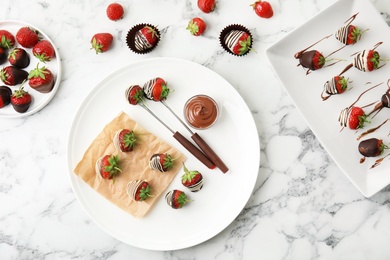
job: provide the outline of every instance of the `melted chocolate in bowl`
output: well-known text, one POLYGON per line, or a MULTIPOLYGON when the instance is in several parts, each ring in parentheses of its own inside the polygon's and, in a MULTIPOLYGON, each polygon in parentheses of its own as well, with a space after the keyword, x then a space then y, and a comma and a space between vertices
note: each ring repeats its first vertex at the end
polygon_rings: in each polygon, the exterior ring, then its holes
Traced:
POLYGON ((184 115, 187 122, 193 127, 197 129, 204 129, 208 128, 213 125, 216 121, 218 117, 219 112, 217 103, 210 97, 206 95, 197 95, 190 98, 186 103, 184 107, 184 115))

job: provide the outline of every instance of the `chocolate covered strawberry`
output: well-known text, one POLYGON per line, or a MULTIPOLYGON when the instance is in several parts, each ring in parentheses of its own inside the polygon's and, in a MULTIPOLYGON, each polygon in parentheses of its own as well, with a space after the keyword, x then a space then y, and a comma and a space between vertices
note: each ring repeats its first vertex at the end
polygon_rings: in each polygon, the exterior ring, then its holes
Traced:
POLYGON ((216 1, 214 0, 197 0, 197 4, 199 9, 203 12, 205 13, 209 13, 214 11, 216 6, 216 1))
POLYGON ((165 80, 159 77, 157 77, 146 82, 143 86, 143 90, 146 98, 152 100, 157 101, 161 101, 166 99, 170 92, 170 90, 167 86, 167 84, 165 80))
POLYGON ((143 102, 144 92, 142 88, 138 85, 131 85, 126 89, 125 94, 126 100, 132 105, 136 105, 142 102, 143 102))
POLYGON ((113 141, 115 148, 119 151, 125 152, 129 152, 133 150, 136 142, 137 140, 133 130, 126 129, 119 129, 114 136, 113 141))
POLYGON ((251 36, 248 32, 241 30, 233 30, 225 34, 223 39, 223 43, 228 49, 232 53, 239 56, 246 54, 251 48, 252 44, 252 40, 251 36))
POLYGON ((156 28, 152 27, 154 26, 145 25, 140 29, 136 32, 134 42, 135 40, 135 48, 139 51, 144 51, 153 48, 158 42, 160 36, 156 28))
POLYGON ((115 178, 121 171, 120 167, 119 166, 119 157, 116 155, 104 155, 97 160, 96 165, 95 164, 96 173, 104 179, 112 179, 114 183, 115 182, 115 178))
POLYGON ((335 36, 337 40, 346 45, 356 44, 355 43, 361 38, 363 31, 362 31, 356 26, 351 24, 358 14, 358 13, 349 18, 345 23, 345 25, 341 27, 336 31, 335 36))
POLYGON ((190 31, 191 34, 195 36, 199 36, 203 34, 207 27, 206 23, 201 18, 197 17, 191 19, 188 24, 186 28, 186 29, 190 31))
POLYGON ((50 70, 44 66, 43 67, 39 67, 39 63, 38 63, 35 69, 31 70, 28 77, 28 82, 31 88, 38 91, 42 93, 46 93, 50 92, 53 88, 54 84, 54 76, 50 70))
POLYGON ((29 109, 32 99, 30 94, 26 91, 24 89, 22 84, 19 88, 19 89, 14 91, 11 97, 11 103, 14 109, 19 113, 24 113, 29 109))
POLYGON ((10 104, 11 100, 12 90, 7 86, 0 86, 0 108, 2 108, 10 104))
POLYGON ((151 190, 151 187, 149 183, 145 180, 135 180, 130 182, 129 182, 127 186, 127 193, 129 197, 135 201, 143 201, 150 197, 152 197, 154 196, 150 194, 151 190))
POLYGON ((184 163, 183 162, 184 173, 181 177, 181 181, 184 186, 188 188, 191 192, 196 192, 202 189, 203 185, 203 177, 201 173, 195 170, 191 171, 189 171, 186 167, 184 163))
POLYGON ((183 191, 174 189, 176 190, 169 191, 165 196, 166 201, 168 205, 174 209, 179 209, 183 207, 186 203, 190 202, 190 201, 187 196, 183 191))
POLYGON ((24 49, 16 47, 9 53, 8 58, 9 63, 14 66, 23 69, 21 68, 26 68, 30 64, 30 60, 29 55, 24 49))
POLYGON ((15 36, 14 38, 13 34, 6 30, 0 30, 0 47, 7 49, 11 49, 15 44, 15 36))
POLYGON ((90 48, 95 50, 96 54, 102 53, 108 51, 111 47, 113 40, 113 36, 109 33, 98 33, 92 36, 91 43, 92 47, 90 48))
POLYGON ((384 108, 390 108, 390 84, 389 86, 390 81, 388 81, 388 86, 389 84, 387 91, 382 96, 380 102, 377 103, 372 110, 368 115, 369 116, 375 112, 377 111, 377 112, 373 117, 378 113, 384 108))
POLYGON ((2 64, 7 60, 7 56, 8 56, 5 48, 1 47, 0 48, 0 64, 2 64))
POLYGON ((304 52, 299 58, 299 63, 302 67, 307 68, 312 71, 320 69, 325 65, 325 57, 319 51, 315 50, 309 50, 311 51, 304 52))
POLYGON ((368 119, 367 121, 367 116, 364 111, 361 107, 353 106, 343 110, 340 114, 339 119, 341 126, 346 127, 348 126, 351 129, 359 129, 364 127, 365 123, 369 123, 368 119))
POLYGON ((16 39, 19 44, 23 47, 28 48, 32 48, 38 43, 39 39, 38 31, 35 30, 29 27, 23 27, 19 29, 16 34, 16 39))
POLYGON ((331 95, 340 94, 344 92, 348 87, 348 79, 347 79, 343 76, 334 76, 333 78, 328 81, 324 84, 324 89, 322 93, 321 94, 321 98, 324 100, 328 99, 331 95))
POLYGON ((150 169, 157 170, 161 172, 165 172, 168 171, 173 168, 174 162, 174 160, 170 154, 166 153, 159 153, 157 154, 153 154, 150 159, 149 162, 150 169))
POLYGON ((28 78, 28 72, 24 70, 18 68, 14 66, 7 66, 0 70, 0 79, 6 84, 12 86, 16 85, 21 83, 28 78))
POLYGON ((359 143, 358 148, 360 154, 366 157, 375 157, 381 155, 385 149, 389 149, 389 147, 383 143, 383 140, 375 138, 369 138, 371 139, 364 140, 359 143))
POLYGON ((32 51, 33 55, 43 62, 47 62, 50 61, 55 58, 55 50, 51 43, 47 40, 41 40, 33 47, 32 51))

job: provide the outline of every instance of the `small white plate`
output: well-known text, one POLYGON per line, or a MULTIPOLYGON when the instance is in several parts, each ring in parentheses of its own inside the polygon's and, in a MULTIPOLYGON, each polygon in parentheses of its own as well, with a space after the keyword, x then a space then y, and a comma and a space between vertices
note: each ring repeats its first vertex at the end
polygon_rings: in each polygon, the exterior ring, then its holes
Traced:
MULTIPOLYGON (((33 89, 29 85, 26 81, 23 86, 25 90, 29 92, 32 97, 32 101, 28 110, 24 113, 19 113, 15 111, 11 104, 8 105, 0 110, 0 118, 20 118, 28 116, 33 114, 39 111, 47 105, 52 99, 56 93, 60 84, 61 78, 61 65, 60 56, 58 51, 55 45, 47 35, 40 29, 30 24, 21 21, 11 20, 6 20, 4 21, 0 21, 0 30, 6 30, 13 34, 16 41, 16 34, 19 29, 26 26, 31 28, 39 32, 39 36, 43 39, 47 40, 51 43, 55 50, 56 57, 52 60, 48 62, 44 63, 35 58, 32 52, 32 48, 25 48, 21 46, 16 42, 14 47, 19 47, 25 49, 29 55, 30 59, 30 63, 28 67, 23 69, 29 73, 31 70, 35 69, 38 62, 39 62, 39 67, 45 66, 47 68, 52 72, 55 78, 55 83, 51 92, 47 93, 41 93, 33 89)), ((15 86, 9 86, 13 92, 15 90, 19 88, 19 84, 15 86)), ((0 66, 4 67, 10 65, 8 61, 6 61, 0 66)), ((0 85, 5 85, 1 80, 0 81, 0 85)))
MULTIPOLYGON (((376 84, 384 82, 382 85, 364 95, 355 105, 362 106, 375 101, 379 101, 387 89, 387 81, 390 77, 390 63, 373 72, 362 72, 353 67, 343 75, 352 81, 350 90, 342 94, 333 96, 323 102, 320 96, 325 82, 337 75, 351 62, 355 53, 367 49, 371 49, 379 42, 384 42, 376 49, 384 59, 390 59, 390 29, 370 1, 366 0, 340 0, 335 3, 284 37, 265 51, 273 67, 288 93, 314 133, 336 163, 349 179, 365 197, 369 197, 379 191, 390 183, 390 160, 386 159, 380 166, 370 169, 377 158, 367 158, 363 164, 358 161, 362 158, 358 151, 358 142, 357 138, 362 132, 380 124, 386 119, 390 117, 390 109, 385 108, 363 129, 355 131, 346 128, 342 130, 338 121, 338 117, 341 110, 351 105, 364 90, 376 84), (348 46, 332 55, 330 58, 337 58, 345 60, 334 65, 313 71, 306 76, 306 70, 298 65, 298 60, 294 58, 294 54, 302 50, 326 36, 332 34, 332 36, 309 49, 318 50, 326 56, 344 45, 336 40, 334 34, 355 13, 359 13, 352 23, 363 30, 368 29, 362 36, 361 40, 352 46, 348 46)), ((389 131, 390 122, 374 133, 361 139, 362 140, 372 137, 383 139, 386 144, 390 143, 389 131)), ((364 109, 367 113, 371 107, 364 109)))
MULTIPOLYGON (((69 135, 68 152, 68 163, 71 182, 75 193, 82 206, 97 225, 117 239, 133 246, 154 250, 174 250, 189 247, 206 241, 226 228, 238 215, 244 207, 252 193, 257 178, 260 162, 260 147, 257 130, 251 113, 244 101, 234 88, 223 78, 208 68, 192 62, 173 58, 155 58, 132 63, 113 73, 100 82, 85 99, 76 115, 69 135), (74 174, 73 170, 97 134, 121 111, 125 112, 147 130, 158 136, 187 155, 186 165, 188 169, 201 171, 205 180, 202 190, 196 193, 189 192, 179 181, 183 172, 179 172, 167 190, 178 189, 185 191, 192 201, 181 209, 175 210, 169 207, 162 196, 151 211, 143 219, 137 219, 110 203, 74 174), (197 130, 198 134, 213 148, 230 169, 225 175, 219 169, 209 170, 190 154, 173 138, 171 133, 141 107, 129 105, 125 99, 125 91, 128 86, 135 84, 142 85, 147 81, 160 76, 168 82, 168 87, 173 90, 165 101, 182 119, 184 103, 191 97, 197 94, 205 94, 214 98, 219 105, 222 112, 216 123, 208 130, 197 130)), ((157 114, 172 130, 180 132, 190 139, 190 135, 185 129, 163 105, 152 101, 146 101, 149 108, 157 114)))

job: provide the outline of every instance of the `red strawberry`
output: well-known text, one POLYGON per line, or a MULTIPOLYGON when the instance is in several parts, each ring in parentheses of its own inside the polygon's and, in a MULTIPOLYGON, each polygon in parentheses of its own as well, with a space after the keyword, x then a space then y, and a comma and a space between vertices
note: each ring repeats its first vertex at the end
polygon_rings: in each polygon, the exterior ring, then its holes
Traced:
POLYGON ((40 61, 44 62, 52 60, 54 57, 55 59, 55 51, 51 43, 47 40, 41 40, 33 47, 32 51, 34 56, 38 58, 40 61))
POLYGON ((270 3, 266 1, 257 0, 254 4, 251 5, 257 15, 263 18, 271 18, 273 15, 273 9, 270 3))
POLYGON ((195 36, 199 36, 203 34, 207 27, 205 22, 200 18, 197 17, 190 20, 186 29, 190 31, 191 34, 195 36))
POLYGON ((0 79, 6 84, 12 86, 16 85, 21 83, 28 78, 28 72, 13 66, 8 66, 0 70, 0 79))
POLYGON ((16 39, 19 44, 23 47, 28 48, 32 48, 37 44, 39 40, 38 31, 32 29, 28 27, 21 27, 16 34, 16 39))
POLYGON ((234 54, 239 55, 243 55, 247 53, 251 48, 252 41, 251 37, 247 32, 239 30, 232 30, 224 36, 224 42, 227 48, 234 54))
POLYGON ((143 102, 144 92, 142 88, 138 85, 132 85, 128 88, 127 88, 125 93, 127 101, 132 105, 136 105, 142 102, 143 102))
POLYGON ((119 157, 115 155, 105 155, 98 159, 96 163, 96 170, 99 175, 104 179, 112 179, 115 183, 115 178, 121 171, 118 164, 119 160, 119 157))
POLYGON ((92 48, 90 49, 94 49, 96 52, 96 54, 102 53, 108 51, 110 48, 113 41, 113 36, 109 33, 98 33, 94 35, 91 40, 92 48))
POLYGON ((348 87, 348 79, 344 79, 346 78, 342 76, 334 76, 331 80, 327 81, 324 85, 324 89, 322 93, 321 94, 322 99, 324 100, 328 99, 331 95, 340 94, 344 92, 348 87), (328 94, 326 95, 328 96, 324 96, 324 93, 328 94))
POLYGON ((148 197, 152 197, 154 196, 150 194, 151 187, 149 183, 145 180, 136 180, 129 182, 127 186, 127 192, 128 194, 133 200, 138 201, 143 201, 147 199, 148 197))
POLYGON ((7 53, 5 48, 1 47, 0 48, 0 64, 2 64, 6 61, 7 57, 7 53))
POLYGON ((145 94, 145 97, 151 100, 157 101, 161 101, 166 99, 170 92, 170 90, 167 86, 167 84, 165 80, 159 77, 157 77, 145 83, 143 87, 143 90, 145 94))
POLYGON ((11 100, 12 91, 9 87, 5 86, 0 86, 0 108, 2 108, 9 104, 10 104, 11 100))
POLYGON ((39 63, 38 63, 36 68, 30 71, 28 78, 30 87, 42 93, 47 93, 51 91, 54 85, 54 77, 51 71, 45 67, 44 66, 40 68, 39 67, 39 63))
POLYGON ((149 26, 145 26, 139 30, 139 32, 144 38, 147 42, 149 46, 154 46, 157 42, 159 36, 158 35, 155 29, 149 26))
POLYGON ((349 25, 348 28, 348 32, 346 45, 348 45, 356 43, 361 37, 362 33, 359 28, 353 25, 349 25))
POLYGON ((185 172, 181 177, 181 181, 184 186, 190 189, 191 192, 196 192, 200 190, 203 186, 203 177, 201 173, 197 171, 189 171, 186 167, 184 163, 183 164, 184 172, 185 172))
POLYGON ((310 50, 312 51, 303 52, 301 56, 299 58, 299 63, 304 67, 309 69, 310 70, 317 70, 323 67, 325 63, 325 59, 324 57, 319 51, 315 50, 310 50))
POLYGON ((110 20, 115 21, 122 19, 124 14, 124 10, 121 4, 117 3, 113 3, 109 4, 106 10, 106 12, 107 16, 110 20))
POLYGON ((123 152, 128 152, 132 151, 137 140, 135 135, 134 132, 128 129, 122 129, 118 131, 114 137, 114 144, 117 149, 123 152))
POLYGON ((370 121, 367 121, 366 118, 367 117, 362 108, 358 107, 352 107, 349 114, 348 121, 348 125, 350 129, 356 129, 363 128, 365 123, 370 121))
POLYGON ((0 30, 0 47, 8 49, 11 49, 15 44, 15 37, 9 31, 5 30, 0 30))
POLYGON ((372 70, 378 69, 380 60, 380 56, 378 52, 373 50, 369 50, 367 57, 367 70, 370 71, 374 71, 372 70))
POLYGON ((383 143, 383 140, 375 138, 369 138, 371 139, 364 140, 359 143, 358 149, 361 154, 366 157, 375 157, 380 155, 383 153, 384 149, 389 149, 389 147, 383 143))
POLYGON ((13 107, 17 112, 22 113, 26 112, 30 106, 32 99, 30 94, 24 90, 22 84, 19 89, 14 91, 14 92, 11 97, 11 103, 13 107))
POLYGON ((334 80, 336 83, 336 87, 335 85, 337 93, 338 94, 340 94, 344 92, 348 87, 348 80, 346 79, 342 76, 336 76, 335 75, 334 80))
POLYGON ((8 60, 10 64, 15 66, 19 68, 26 68, 30 63, 30 59, 28 54, 24 49, 20 48, 15 48, 9 53, 8 58, 8 60))
POLYGON ((187 202, 190 202, 190 200, 188 200, 187 196, 183 191, 179 190, 172 190, 167 193, 165 197, 166 200, 168 205, 172 207, 174 209, 179 209, 183 207, 187 202))
POLYGON ((149 161, 149 165, 151 169, 157 170, 161 172, 164 172, 168 171, 173 168, 175 158, 174 160, 171 155, 167 153, 163 154, 164 153, 158 153, 160 154, 156 154, 152 155, 149 161))
POLYGON ((216 1, 214 0, 198 0, 197 3, 198 6, 201 11, 205 13, 209 13, 214 11, 216 6, 216 1))

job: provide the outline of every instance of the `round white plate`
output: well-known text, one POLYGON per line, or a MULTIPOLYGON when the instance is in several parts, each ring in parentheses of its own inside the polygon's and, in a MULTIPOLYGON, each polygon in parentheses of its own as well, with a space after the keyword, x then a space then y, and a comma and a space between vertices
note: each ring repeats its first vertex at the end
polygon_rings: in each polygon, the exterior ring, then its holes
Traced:
MULTIPOLYGON (((154 250, 176 250, 196 245, 210 239, 228 226, 238 215, 247 203, 256 182, 260 163, 260 146, 257 130, 250 111, 242 98, 228 82, 210 69, 192 62, 173 58, 155 58, 132 63, 113 73, 100 82, 85 99, 76 115, 70 131, 68 147, 68 163, 71 183, 75 193, 82 206, 93 221, 105 231, 119 240, 136 247, 154 250), (184 190, 192 201, 181 209, 176 210, 169 207, 162 196, 151 211, 143 219, 138 219, 121 210, 106 200, 75 175, 73 170, 93 140, 112 119, 118 115, 122 110, 146 129, 182 151, 187 157, 186 166, 191 170, 199 170, 204 176, 205 182, 202 190, 196 193, 191 193, 182 186, 180 180, 180 171, 166 191, 177 189, 184 190), (215 125, 207 130, 197 131, 225 162, 230 169, 225 175, 219 169, 209 170, 189 153, 173 138, 171 133, 141 107, 129 105, 124 98, 125 89, 130 85, 137 84, 142 86, 147 80, 162 76, 168 83, 168 87, 172 90, 167 99, 168 104, 181 118, 185 100, 197 94, 206 94, 212 97, 218 102, 222 112, 215 125)), ((180 132, 190 139, 190 135, 178 121, 162 104, 151 101, 146 101, 149 108, 153 111, 174 130, 180 132)))
MULTIPOLYGON (((41 93, 33 89, 29 85, 26 81, 23 86, 25 90, 29 92, 32 97, 32 102, 28 110, 24 113, 19 113, 15 111, 11 104, 8 105, 0 110, 0 118, 20 118, 31 115, 39 111, 47 105, 52 99, 56 93, 58 89, 61 79, 61 65, 60 56, 58 51, 56 47, 49 37, 40 29, 30 24, 21 21, 11 20, 6 20, 4 21, 0 21, 0 30, 6 30, 12 33, 16 41, 16 34, 19 29, 26 26, 31 28, 39 32, 39 36, 43 39, 47 40, 51 43, 55 50, 56 57, 52 60, 46 63, 40 62, 32 53, 32 48, 25 48, 21 46, 16 42, 14 47, 19 47, 25 49, 29 55, 30 59, 30 63, 28 67, 22 70, 29 72, 35 68, 38 62, 39 62, 39 67, 45 66, 47 68, 52 72, 55 78, 55 83, 53 88, 51 92, 47 93, 41 93)), ((5 67, 10 65, 8 60, 1 65, 1 68, 5 67)), ((15 86, 9 86, 11 89, 13 91, 19 88, 19 84, 15 86)), ((0 81, 0 85, 5 85, 1 80, 0 81)))

